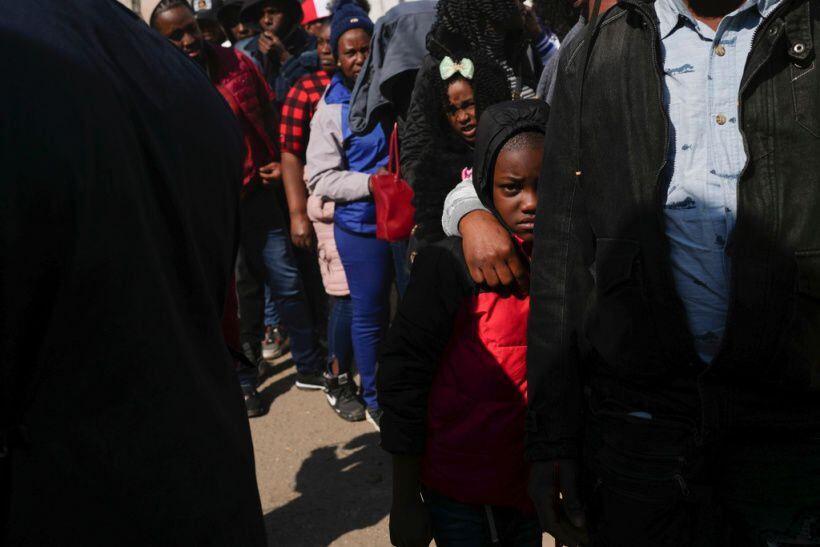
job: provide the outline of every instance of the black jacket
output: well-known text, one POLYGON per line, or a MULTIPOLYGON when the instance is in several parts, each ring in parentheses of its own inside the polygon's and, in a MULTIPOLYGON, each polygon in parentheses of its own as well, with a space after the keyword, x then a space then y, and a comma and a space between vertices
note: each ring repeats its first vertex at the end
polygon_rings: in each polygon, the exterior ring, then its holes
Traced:
POLYGON ((266 545, 248 421, 232 360, 222 336, 221 319, 236 252, 239 193, 242 181, 243 143, 235 116, 201 69, 117 1, 5 0, 0 5, 0 47, 15 54, 2 57, 0 68, 16 80, 0 87, 0 166, 0 454, 0 545, 266 545))
MULTIPOLYGON (((814 0, 786 0, 758 29, 740 89, 741 115, 749 161, 738 185, 738 222, 727 251, 734 265, 728 322, 722 349, 709 368, 697 359, 684 310, 672 279, 662 206, 665 195, 662 174, 666 160, 670 126, 662 103, 663 87, 656 16, 652 1, 626 0, 614 7, 598 25, 584 84, 581 108, 578 101, 586 48, 562 56, 547 138, 541 187, 534 255, 529 350, 530 423, 529 456, 536 460, 575 456, 582 409, 582 374, 587 370, 593 390, 609 384, 630 393, 622 401, 628 406, 664 404, 681 385, 701 385, 717 391, 713 403, 734 426, 820 427, 820 187, 820 74, 815 69, 815 37, 820 36, 820 3, 814 0), (739 400, 750 402, 745 407, 733 406, 739 400)), ((696 403, 704 413, 708 402, 696 403)))
MULTIPOLYGON (((423 454, 428 395, 442 355, 451 338, 457 313, 466 296, 487 290, 474 284, 463 256, 461 238, 450 237, 430 246, 420 252, 413 266, 409 285, 382 349, 377 379, 380 406, 384 412, 381 424, 382 446, 393 454, 423 454)), ((540 100, 506 101, 488 108, 479 125, 473 160, 475 165, 474 182, 478 196, 490 211, 496 212, 492 197, 494 164, 502 147, 514 134, 527 131, 543 132, 550 108, 540 100)))

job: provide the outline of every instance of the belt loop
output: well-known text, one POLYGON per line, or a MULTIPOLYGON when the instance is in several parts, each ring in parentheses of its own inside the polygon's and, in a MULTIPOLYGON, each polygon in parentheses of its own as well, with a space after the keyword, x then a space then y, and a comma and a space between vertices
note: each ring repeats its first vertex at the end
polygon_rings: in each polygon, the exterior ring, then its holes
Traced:
POLYGON ((493 544, 500 544, 496 525, 491 506, 486 505, 484 506, 490 530, 491 542, 493 544))

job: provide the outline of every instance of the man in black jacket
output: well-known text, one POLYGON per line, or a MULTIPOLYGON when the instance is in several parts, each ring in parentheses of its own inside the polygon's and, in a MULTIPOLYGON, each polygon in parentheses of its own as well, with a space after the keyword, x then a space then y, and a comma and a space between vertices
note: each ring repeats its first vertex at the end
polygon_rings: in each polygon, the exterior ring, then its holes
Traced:
POLYGON ((233 364, 219 326, 237 247, 238 205, 244 150, 237 120, 202 69, 117 2, 96 0, 4 0, 0 5, 0 47, 7 52, 0 65, 13 78, 0 87, 0 163, 4 172, 0 178, 0 545, 266 545, 249 428, 233 364))
POLYGON ((624 0, 593 25, 577 55, 562 57, 547 135, 541 195, 533 265, 528 371, 530 401, 528 455, 535 463, 530 487, 544 527, 570 545, 578 542, 585 501, 596 545, 715 545, 820 544, 820 169, 820 75, 815 69, 815 38, 820 30, 820 4, 809 0, 754 1, 624 0), (593 486, 585 497, 579 495, 579 459, 583 457, 593 486), (554 498, 556 465, 564 501, 554 498))

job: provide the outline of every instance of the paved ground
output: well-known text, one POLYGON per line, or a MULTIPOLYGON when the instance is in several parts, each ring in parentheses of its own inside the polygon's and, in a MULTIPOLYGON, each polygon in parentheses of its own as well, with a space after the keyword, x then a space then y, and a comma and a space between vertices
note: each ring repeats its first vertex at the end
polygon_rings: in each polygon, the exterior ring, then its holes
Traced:
POLYGON ((268 415, 251 420, 256 459, 257 476, 270 546, 376 546, 389 545, 387 520, 390 504, 390 480, 389 457, 378 447, 378 435, 368 422, 348 423, 336 417, 321 392, 304 392, 293 388, 294 370, 289 361, 280 360, 273 368, 273 374, 261 386, 260 393, 271 406, 268 415))
MULTIPOLYGON (((283 359, 275 363, 270 374, 259 390, 267 403, 271 405, 268 415, 251 420, 256 459, 257 476, 270 546, 354 546, 358 547, 389 546, 387 520, 390 504, 390 477, 389 458, 378 446, 378 435, 367 421, 353 424, 340 420, 330 408, 322 392, 304 392, 293 388, 294 370, 289 360, 283 359)), ((544 545, 555 545, 547 540, 544 545)))

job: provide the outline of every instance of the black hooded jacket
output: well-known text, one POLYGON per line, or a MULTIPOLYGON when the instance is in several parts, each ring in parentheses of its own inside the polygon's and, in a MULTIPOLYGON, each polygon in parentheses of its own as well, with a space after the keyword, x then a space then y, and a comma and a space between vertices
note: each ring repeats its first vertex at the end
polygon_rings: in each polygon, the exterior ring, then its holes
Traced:
MULTIPOLYGON (((473 150, 471 146, 453 132, 444 118, 438 82, 440 81, 439 66, 445 55, 457 60, 469 57, 477 67, 473 82, 478 115, 490 105, 511 99, 508 77, 503 68, 485 53, 473 51, 463 38, 442 28, 428 35, 427 44, 429 54, 424 60, 417 76, 407 120, 400 128, 402 173, 415 191, 416 222, 415 239, 430 243, 445 238, 441 224, 444 201, 447 195, 460 180, 461 170, 472 165, 473 150)), ((536 80, 526 55, 526 43, 522 43, 520 67, 525 85, 534 85, 536 80)))
MULTIPOLYGON (((486 290, 474 285, 464 260, 460 238, 451 237, 423 249, 415 260, 408 288, 382 349, 377 379, 380 408, 384 411, 381 423, 382 448, 394 454, 421 455, 424 451, 428 394, 443 353, 452 336, 457 313, 466 297, 486 290)), ((492 176, 496 159, 504 144, 517 133, 532 131, 544 133, 549 111, 547 104, 537 100, 506 101, 490 107, 480 121, 474 155, 474 182, 478 194, 486 207, 495 212, 492 196, 493 188, 492 176)))

